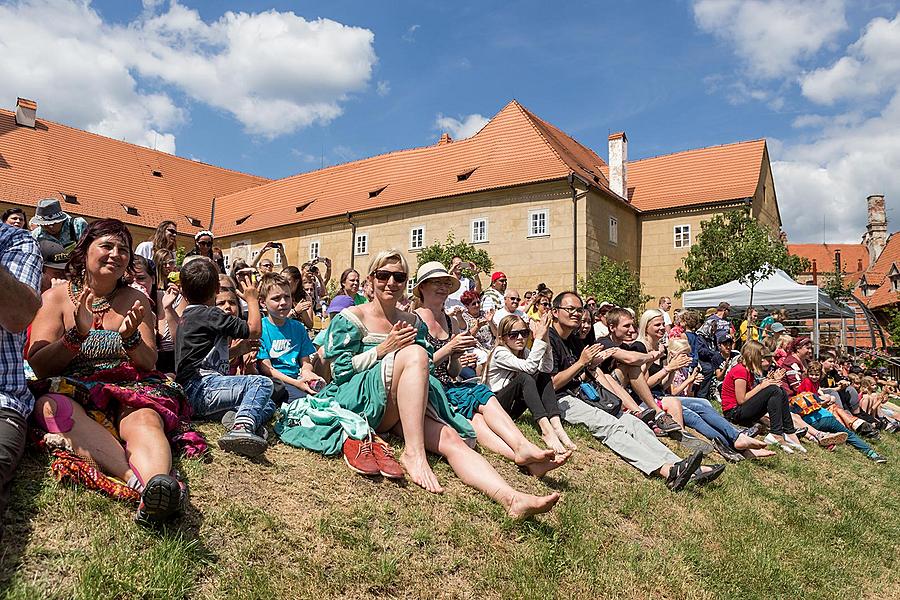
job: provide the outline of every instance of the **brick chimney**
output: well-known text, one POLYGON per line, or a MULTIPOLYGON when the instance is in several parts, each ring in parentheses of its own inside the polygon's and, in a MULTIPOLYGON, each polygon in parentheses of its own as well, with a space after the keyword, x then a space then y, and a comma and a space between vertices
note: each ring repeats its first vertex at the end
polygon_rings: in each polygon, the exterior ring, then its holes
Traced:
POLYGON ((37 104, 35 101, 19 97, 17 99, 17 103, 15 119, 17 125, 33 128, 35 127, 37 104))
POLYGON ((608 142, 608 156, 610 189, 624 199, 628 200, 627 187, 627 146, 628 142, 625 132, 618 132, 609 135, 608 142))
POLYGON ((443 145, 451 143, 453 140, 451 136, 446 132, 443 132, 439 140, 438 145, 443 145))
POLYGON ((887 237, 887 224, 884 195, 881 194, 867 196, 867 222, 866 231, 861 242, 866 246, 869 256, 869 264, 873 265, 880 255, 886 245, 887 237))

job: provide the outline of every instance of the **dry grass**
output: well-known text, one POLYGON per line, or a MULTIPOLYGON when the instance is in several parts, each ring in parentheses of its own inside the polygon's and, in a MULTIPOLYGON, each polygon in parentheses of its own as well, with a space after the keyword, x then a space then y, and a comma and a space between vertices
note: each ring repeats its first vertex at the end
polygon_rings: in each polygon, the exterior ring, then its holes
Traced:
MULTIPOLYGON (((671 495, 658 480, 646 479, 581 431, 577 431, 579 450, 572 462, 542 483, 526 476, 494 455, 489 460, 517 487, 531 491, 560 490, 564 498, 551 514, 520 523, 507 519, 500 507, 463 485, 442 461, 434 466, 447 491, 434 497, 414 487, 353 476, 342 463, 282 445, 272 447, 263 462, 251 462, 215 451, 212 463, 184 463, 192 488, 191 509, 176 526, 157 534, 132 525, 132 509, 89 492, 61 487, 48 477, 44 458, 28 455, 16 483, 0 565, 0 590, 10 598, 181 598, 357 598, 380 597, 429 598, 769 598, 900 597, 894 551, 900 528, 898 496, 900 446, 895 439, 879 442, 879 449, 893 459, 886 467, 875 466, 847 447, 830 454, 814 448, 807 457, 777 457, 766 462, 735 465, 711 488, 671 495)), ((203 429, 214 441, 221 428, 209 425, 203 429)), ((529 425, 521 424, 528 435, 536 435, 529 425)))

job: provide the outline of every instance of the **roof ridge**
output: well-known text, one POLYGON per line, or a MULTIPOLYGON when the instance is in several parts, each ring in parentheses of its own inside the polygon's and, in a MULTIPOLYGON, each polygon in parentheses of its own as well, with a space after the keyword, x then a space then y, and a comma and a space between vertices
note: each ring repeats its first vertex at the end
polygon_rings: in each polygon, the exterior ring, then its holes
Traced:
POLYGON ((625 164, 632 164, 640 162, 669 157, 681 154, 686 154, 700 151, 752 143, 755 142, 766 142, 766 137, 747 140, 740 140, 740 141, 714 145, 678 151, 657 155, 642 158, 635 160, 630 160, 625 164))
MULTIPOLYGON (((76 128, 53 120, 41 117, 36 119, 36 123, 50 123, 59 127, 78 132, 80 134, 86 134, 97 137, 117 143, 125 144, 141 150, 152 152, 167 157, 171 157, 183 161, 200 164, 244 176, 253 177, 267 181, 273 181, 272 179, 258 175, 216 165, 202 161, 188 158, 150 148, 136 143, 118 139, 105 135, 83 129, 76 128)), ((15 112, 0 107, 0 113, 6 113, 11 116, 15 116, 15 112)))
MULTIPOLYGON (((566 162, 548 139, 544 135, 537 126, 533 120, 538 118, 515 99, 506 105, 513 104, 522 114, 547 147, 548 147, 562 164, 569 170, 574 172, 570 165, 566 162)), ((505 106, 500 112, 506 108, 505 106)))

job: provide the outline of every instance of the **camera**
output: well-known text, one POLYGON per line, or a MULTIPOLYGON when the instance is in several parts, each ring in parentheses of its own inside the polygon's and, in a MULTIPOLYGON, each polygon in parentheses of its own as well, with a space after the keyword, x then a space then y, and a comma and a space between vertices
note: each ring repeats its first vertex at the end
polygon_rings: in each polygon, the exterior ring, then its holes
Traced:
POLYGON ((279 248, 283 249, 284 245, 280 242, 271 242, 271 247, 274 248, 279 248))

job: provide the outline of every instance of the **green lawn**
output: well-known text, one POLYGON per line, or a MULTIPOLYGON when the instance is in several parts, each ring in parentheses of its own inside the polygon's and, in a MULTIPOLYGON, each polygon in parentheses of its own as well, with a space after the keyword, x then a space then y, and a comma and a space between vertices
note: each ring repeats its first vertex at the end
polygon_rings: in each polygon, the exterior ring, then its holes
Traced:
MULTIPOLYGON (((324 598, 400 597, 405 598, 710 598, 771 599, 900 598, 897 552, 900 540, 900 441, 895 437, 876 442, 890 463, 874 465, 848 446, 831 453, 812 447, 808 456, 781 455, 765 461, 733 465, 712 487, 671 494, 660 481, 646 479, 583 432, 575 431, 580 448, 571 463, 543 482, 528 478, 494 455, 489 459, 518 487, 534 491, 558 489, 563 498, 551 514, 523 522, 510 521, 499 506, 462 485, 443 462, 435 468, 447 491, 435 497, 415 488, 352 475, 342 463, 281 445, 273 446, 264 462, 253 463, 215 450, 212 463, 184 463, 192 487, 191 508, 178 524, 159 534, 133 525, 133 509, 92 493, 60 486, 49 477, 44 457, 28 454, 17 478, 0 563, 0 591, 8 598, 324 598)), ((213 443, 222 428, 210 425, 203 428, 213 443)), ((536 434, 529 424, 520 424, 530 437, 536 434)))

